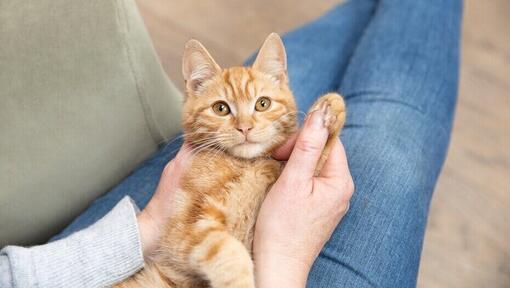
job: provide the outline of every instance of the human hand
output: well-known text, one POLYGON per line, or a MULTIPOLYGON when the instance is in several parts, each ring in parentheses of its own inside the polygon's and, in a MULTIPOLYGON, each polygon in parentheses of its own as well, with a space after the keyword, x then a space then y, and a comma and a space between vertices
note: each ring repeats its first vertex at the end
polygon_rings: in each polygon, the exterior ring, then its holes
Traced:
POLYGON ((282 160, 288 157, 288 161, 281 175, 269 192, 261 207, 256 225, 253 247, 253 254, 255 262, 256 279, 259 287, 305 287, 308 274, 314 261, 338 224, 349 208, 349 201, 354 190, 354 184, 348 168, 345 152, 341 142, 337 139, 332 148, 329 156, 319 176, 314 178, 314 170, 327 140, 328 134, 327 130, 324 126, 323 115, 320 111, 314 111, 307 119, 301 132, 275 152, 274 158, 282 160))
POLYGON ((191 150, 188 144, 184 143, 176 157, 167 164, 162 173, 159 183, 153 196, 145 208, 137 217, 138 222, 143 253, 145 257, 150 256, 152 252, 156 249, 158 241, 162 234, 171 211, 171 206, 176 189, 177 190, 180 178, 183 171, 191 156, 191 150))

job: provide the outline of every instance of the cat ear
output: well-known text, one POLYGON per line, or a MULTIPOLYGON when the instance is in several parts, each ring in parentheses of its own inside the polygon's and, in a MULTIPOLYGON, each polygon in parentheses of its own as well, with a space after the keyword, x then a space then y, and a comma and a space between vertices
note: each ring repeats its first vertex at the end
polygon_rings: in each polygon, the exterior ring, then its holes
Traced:
POLYGON ((187 91, 192 92, 197 92, 202 87, 203 83, 221 72, 221 68, 220 67, 205 48, 199 41, 193 39, 188 41, 185 45, 182 63, 182 71, 186 86, 187 91))
POLYGON ((284 45, 279 35, 275 33, 271 33, 266 39, 263 44, 259 51, 258 55, 252 67, 257 70, 266 74, 279 83, 285 82, 287 79, 287 59, 284 45))

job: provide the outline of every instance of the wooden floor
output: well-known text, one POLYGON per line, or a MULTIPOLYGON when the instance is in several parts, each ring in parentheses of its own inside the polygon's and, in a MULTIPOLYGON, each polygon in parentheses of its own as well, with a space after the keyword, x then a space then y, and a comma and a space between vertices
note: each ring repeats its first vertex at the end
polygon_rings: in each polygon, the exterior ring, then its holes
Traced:
MULTIPOLYGON (((418 287, 472 288, 485 287, 495 288, 510 287, 510 26, 510 0, 466 0, 463 30, 463 50, 460 95, 452 140, 447 160, 433 199, 423 252, 418 287)), ((270 31, 284 32, 319 15, 339 1, 328 0, 318 1, 313 0, 245 1, 228 0, 216 1, 187 0, 179 1, 156 0, 137 0, 158 53, 168 74, 182 88, 180 66, 183 43, 191 37, 195 37, 204 43, 221 64, 227 66, 241 63, 259 44, 270 31)))

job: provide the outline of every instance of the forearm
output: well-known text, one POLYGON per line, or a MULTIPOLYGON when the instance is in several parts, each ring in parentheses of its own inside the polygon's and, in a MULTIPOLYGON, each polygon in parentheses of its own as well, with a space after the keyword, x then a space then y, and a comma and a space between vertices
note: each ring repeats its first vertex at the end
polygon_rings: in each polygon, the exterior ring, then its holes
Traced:
POLYGON ((64 239, 47 244, 28 248, 9 246, 0 251, 0 280, 8 284, 0 283, 2 287, 104 287, 119 281, 131 275, 143 266, 143 257, 135 209, 129 198, 124 198, 114 209, 93 225, 64 239))

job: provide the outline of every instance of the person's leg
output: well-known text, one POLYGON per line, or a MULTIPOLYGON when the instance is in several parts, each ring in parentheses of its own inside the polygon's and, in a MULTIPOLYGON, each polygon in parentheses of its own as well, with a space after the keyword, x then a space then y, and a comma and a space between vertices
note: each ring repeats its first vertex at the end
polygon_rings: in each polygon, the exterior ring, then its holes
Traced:
POLYGON ((154 193, 164 168, 169 161, 174 158, 182 144, 182 136, 178 136, 160 149, 156 154, 144 162, 118 185, 103 196, 95 200, 87 209, 62 231, 53 237, 50 241, 61 239, 94 223, 110 211, 124 196, 129 195, 141 210, 143 209, 154 193))
POLYGON ((462 5, 461 0, 380 0, 374 15, 351 60, 339 90, 345 97, 348 117, 347 124, 341 138, 345 146, 356 189, 352 199, 350 209, 315 263, 309 276, 308 287, 415 287, 423 238, 431 196, 445 157, 450 135, 458 86, 459 42, 462 5))
MULTIPOLYGON (((344 4, 337 7, 321 18, 284 36, 289 57, 289 72, 292 86, 296 89, 297 101, 300 109, 306 109, 320 94, 337 89, 340 82, 340 76, 344 73, 347 63, 373 12, 373 2, 369 0, 359 0, 355 1, 348 1, 344 4)), ((163 169, 167 162, 174 157, 183 141, 171 140, 171 145, 167 145, 151 158, 145 162, 129 176, 109 192, 92 203, 87 210, 78 217, 60 233, 53 237, 50 241, 61 239, 92 224, 109 212, 125 195, 129 195, 142 210, 153 195, 163 169)))
MULTIPOLYGON (((315 20, 289 32, 282 36, 283 41, 287 52, 289 81, 295 97, 299 110, 305 112, 319 96, 338 89, 350 59, 373 14, 375 3, 371 0, 350 0, 335 7, 324 15, 315 20)), ((254 55, 244 64, 249 64, 255 59, 254 55)))

